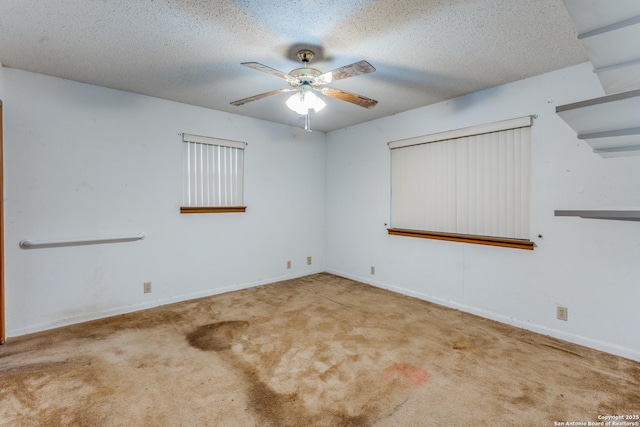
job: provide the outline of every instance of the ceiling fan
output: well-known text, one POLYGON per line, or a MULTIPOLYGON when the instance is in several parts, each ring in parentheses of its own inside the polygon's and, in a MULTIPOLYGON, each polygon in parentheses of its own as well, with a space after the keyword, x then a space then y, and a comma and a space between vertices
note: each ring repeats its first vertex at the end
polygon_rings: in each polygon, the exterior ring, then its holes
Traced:
POLYGON ((292 87, 279 89, 231 102, 232 105, 238 106, 267 97, 283 93, 296 92, 287 102, 288 107, 299 113, 307 115, 310 108, 317 112, 324 107, 325 103, 312 92, 316 91, 327 96, 342 100, 366 108, 372 108, 379 102, 370 98, 331 87, 325 86, 334 81, 369 73, 375 71, 374 67, 364 60, 323 73, 316 69, 309 67, 309 62, 316 56, 312 50, 303 49, 297 52, 297 56, 303 63, 302 68, 297 68, 286 74, 270 67, 256 62, 243 62, 242 65, 273 75, 286 81, 292 87))

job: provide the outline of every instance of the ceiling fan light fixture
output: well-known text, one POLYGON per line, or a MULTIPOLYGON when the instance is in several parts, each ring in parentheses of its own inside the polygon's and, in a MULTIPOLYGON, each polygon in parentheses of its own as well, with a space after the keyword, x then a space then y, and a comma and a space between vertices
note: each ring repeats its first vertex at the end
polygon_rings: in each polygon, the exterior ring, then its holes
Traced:
POLYGON ((306 115, 310 109, 313 109, 316 113, 322 110, 327 105, 324 101, 312 92, 310 88, 306 87, 301 89, 286 100, 286 105, 292 110, 302 115, 306 115))
POLYGON ((317 113, 323 109, 326 105, 326 103, 319 97, 312 92, 308 90, 304 97, 304 102, 317 113))
POLYGON ((308 113, 308 107, 304 104, 300 93, 296 92, 296 93, 287 99, 286 103, 287 107, 292 110, 299 114, 304 115, 308 113))

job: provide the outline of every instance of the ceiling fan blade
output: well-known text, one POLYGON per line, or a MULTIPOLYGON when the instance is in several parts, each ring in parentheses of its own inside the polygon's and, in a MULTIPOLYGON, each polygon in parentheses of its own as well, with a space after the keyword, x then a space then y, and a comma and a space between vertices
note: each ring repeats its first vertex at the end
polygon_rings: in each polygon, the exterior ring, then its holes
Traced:
POLYGON ((375 69, 371 64, 363 60, 358 62, 335 69, 318 76, 317 80, 323 84, 330 83, 330 82, 360 75, 370 73, 375 71, 375 69))
POLYGON ((259 71, 261 71, 270 74, 287 81, 291 81, 292 77, 289 75, 275 69, 259 63, 255 62, 245 62, 240 64, 259 71))
POLYGON ((324 87, 319 90, 322 94, 345 101, 367 108, 373 108, 378 102, 378 101, 364 96, 329 87, 324 87))
POLYGON ((274 95, 295 91, 297 89, 291 88, 283 88, 253 96, 232 102, 230 104, 238 106, 257 100, 268 97, 274 95))

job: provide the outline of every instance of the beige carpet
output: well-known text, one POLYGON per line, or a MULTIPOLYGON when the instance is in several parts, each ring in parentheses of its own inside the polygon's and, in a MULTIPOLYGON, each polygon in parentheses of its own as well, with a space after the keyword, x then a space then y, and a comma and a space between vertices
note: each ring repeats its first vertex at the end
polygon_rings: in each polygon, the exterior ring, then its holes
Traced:
POLYGON ((12 339, 0 349, 0 425, 17 426, 370 426, 552 426, 568 422, 597 422, 599 416, 640 414, 640 363, 570 344, 328 274, 320 274, 12 339))

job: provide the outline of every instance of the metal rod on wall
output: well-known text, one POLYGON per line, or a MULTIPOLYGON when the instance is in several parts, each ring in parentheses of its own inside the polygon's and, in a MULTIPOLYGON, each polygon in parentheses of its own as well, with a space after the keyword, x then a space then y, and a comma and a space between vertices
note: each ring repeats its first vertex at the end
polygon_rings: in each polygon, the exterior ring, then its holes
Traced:
POLYGON ((144 239, 144 233, 140 233, 136 235, 118 236, 106 238, 93 238, 69 240, 51 240, 47 241, 29 240, 22 240, 18 243, 22 249, 27 249, 70 246, 87 245, 109 243, 130 242, 144 239))

